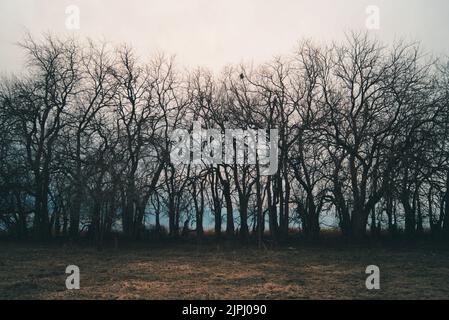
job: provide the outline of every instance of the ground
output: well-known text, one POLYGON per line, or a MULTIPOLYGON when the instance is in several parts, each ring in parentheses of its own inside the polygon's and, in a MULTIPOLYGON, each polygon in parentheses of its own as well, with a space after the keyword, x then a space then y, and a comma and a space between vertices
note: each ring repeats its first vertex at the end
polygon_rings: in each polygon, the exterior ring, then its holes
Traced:
POLYGON ((211 244, 200 246, 190 244, 176 245, 170 248, 156 247, 110 248, 99 251, 94 248, 60 245, 39 245, 0 243, 0 299, 222 299, 449 299, 449 248, 429 245, 403 246, 336 246, 330 245, 298 246, 259 250, 255 248, 237 249, 220 247, 211 244), (65 286, 65 270, 68 265, 78 265, 81 271, 81 290, 68 291, 65 286), (373 264, 379 266, 381 274, 381 290, 369 291, 365 288, 366 267, 373 264))

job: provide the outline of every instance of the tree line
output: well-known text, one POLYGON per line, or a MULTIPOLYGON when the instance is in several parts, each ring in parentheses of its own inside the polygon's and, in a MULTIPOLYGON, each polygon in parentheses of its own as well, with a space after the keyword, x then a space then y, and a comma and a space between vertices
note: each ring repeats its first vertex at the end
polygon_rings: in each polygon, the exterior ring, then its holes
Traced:
POLYGON ((259 65, 230 65, 217 75, 203 68, 180 72, 172 57, 159 54, 144 62, 130 46, 112 46, 106 43, 48 36, 38 39, 26 35, 20 45, 26 54, 26 70, 20 74, 2 78, 0 85, 0 227, 9 234, 21 238, 47 239, 57 237, 77 238, 84 233, 96 241, 102 241, 118 230, 128 239, 143 239, 150 229, 154 234, 177 238, 191 228, 200 239, 205 233, 204 220, 209 217, 214 223, 215 237, 237 237, 245 241, 253 237, 261 241, 266 238, 282 242, 295 228, 311 239, 318 237, 323 227, 323 217, 332 217, 343 235, 355 239, 384 232, 393 235, 403 232, 411 238, 426 231, 449 238, 449 65, 424 53, 419 44, 402 42, 387 45, 363 33, 352 33, 341 43, 318 45, 310 41, 301 41, 293 52, 259 65), (228 127, 262 130, 278 129, 278 171, 273 175, 261 176, 261 164, 175 164, 169 159, 173 144, 170 133, 179 128, 191 130, 193 121, 201 121, 204 127, 223 131, 228 127))

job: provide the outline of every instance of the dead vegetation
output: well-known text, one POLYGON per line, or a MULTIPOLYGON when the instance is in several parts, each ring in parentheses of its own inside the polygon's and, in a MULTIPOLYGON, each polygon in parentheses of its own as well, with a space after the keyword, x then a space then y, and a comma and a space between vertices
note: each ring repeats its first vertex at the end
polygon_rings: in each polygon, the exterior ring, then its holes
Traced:
POLYGON ((168 249, 159 247, 107 249, 100 252, 92 248, 20 245, 2 243, 0 247, 0 299, 7 299, 449 299, 449 253, 448 249, 423 246, 388 248, 377 247, 365 248, 355 246, 338 248, 322 246, 293 247, 282 249, 260 251, 252 248, 240 249, 220 249, 215 246, 204 246, 184 245, 168 249), (68 292, 65 287, 65 267, 71 264, 79 265, 81 272, 81 290, 68 292), (372 264, 379 265, 381 272, 381 290, 375 292, 365 289, 365 267, 372 264))

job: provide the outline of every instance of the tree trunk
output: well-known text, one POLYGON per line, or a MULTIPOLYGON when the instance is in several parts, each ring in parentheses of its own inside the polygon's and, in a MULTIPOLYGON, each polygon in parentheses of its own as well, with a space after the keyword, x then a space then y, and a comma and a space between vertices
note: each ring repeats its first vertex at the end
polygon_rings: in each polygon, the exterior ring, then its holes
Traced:
POLYGON ((223 185, 223 192, 225 200, 226 206, 226 218, 227 222, 226 233, 227 236, 233 236, 235 232, 234 224, 233 209, 231 196, 229 182, 225 181, 223 185))
POLYGON ((447 171, 446 184, 445 203, 444 210, 443 229, 443 230, 445 237, 449 239, 449 170, 447 171))

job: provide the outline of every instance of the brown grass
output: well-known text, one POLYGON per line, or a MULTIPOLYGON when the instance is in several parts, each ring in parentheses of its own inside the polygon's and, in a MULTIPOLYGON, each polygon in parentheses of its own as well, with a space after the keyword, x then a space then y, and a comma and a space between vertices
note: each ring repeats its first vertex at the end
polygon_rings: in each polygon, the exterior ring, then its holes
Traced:
POLYGON ((411 248, 353 247, 303 247, 261 251, 256 249, 223 250, 211 245, 202 246, 186 245, 170 248, 136 248, 108 249, 100 252, 90 248, 20 245, 2 243, 0 247, 0 299, 7 299, 355 299, 449 299, 449 250, 424 246, 418 246, 411 248), (365 267, 373 263, 381 268, 381 290, 375 292, 365 289, 365 267), (68 291, 65 287, 65 267, 71 264, 79 265, 81 272, 81 291, 68 291))

